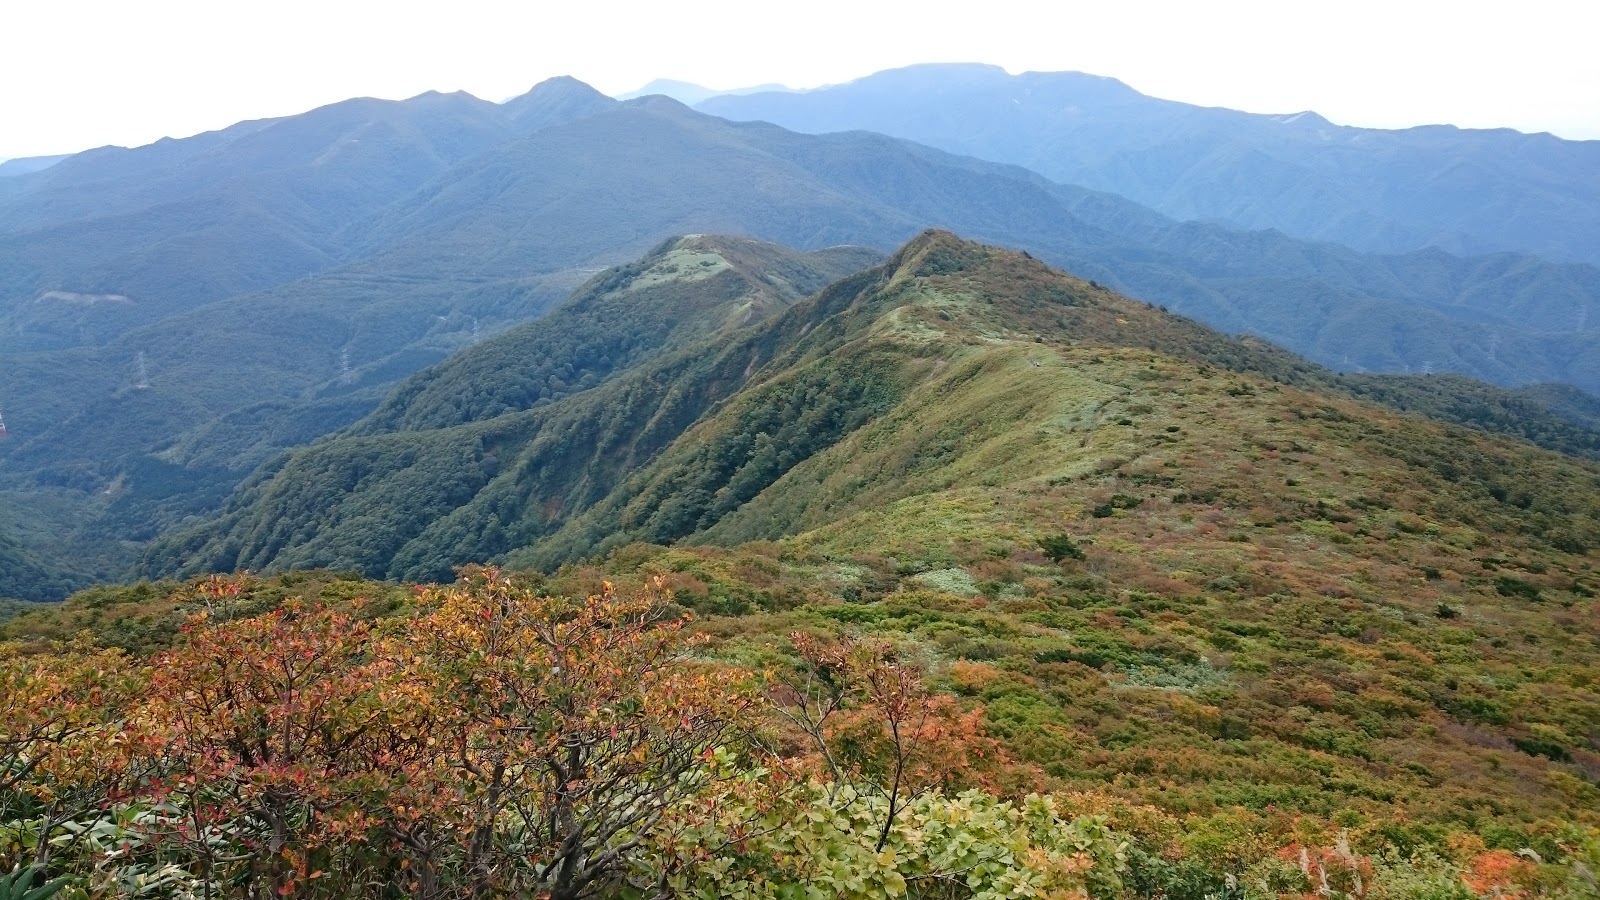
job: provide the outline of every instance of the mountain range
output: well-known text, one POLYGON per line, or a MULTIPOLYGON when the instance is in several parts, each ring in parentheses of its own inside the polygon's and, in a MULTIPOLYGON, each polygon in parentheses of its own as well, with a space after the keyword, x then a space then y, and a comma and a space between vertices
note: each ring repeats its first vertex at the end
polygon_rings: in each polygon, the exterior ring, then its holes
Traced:
POLYGON ((726 90, 719 90, 684 81, 672 79, 655 79, 635 91, 616 95, 617 100, 629 100, 652 95, 663 95, 691 106, 714 97, 755 93, 780 92, 793 90, 783 85, 771 83, 726 90))
MULTIPOLYGON (((1398 407, 1410 392, 1440 395, 1399 381, 1344 380, 1268 345, 1238 340, 1054 272, 1022 256, 1008 256, 934 231, 915 240, 882 265, 849 275, 799 304, 827 276, 862 263, 864 252, 840 250, 801 255, 749 241, 694 236, 666 243, 635 264, 602 274, 562 307, 410 378, 361 423, 262 468, 239 489, 220 519, 157 541, 140 567, 146 575, 324 567, 352 569, 383 577, 436 581, 467 560, 502 559, 546 569, 635 541, 711 540, 720 543, 779 538, 900 497, 922 481, 894 466, 834 484, 832 473, 861 468, 858 430, 896 426, 875 445, 949 464, 923 445, 947 430, 921 421, 901 405, 921 395, 930 416, 942 416, 931 383, 957 378, 948 367, 976 376, 991 364, 1008 373, 1004 385, 1038 367, 1069 349, 1078 366, 1089 349, 1153 353, 1331 396, 1365 394, 1398 407), (788 473, 818 469, 815 482, 788 473)), ((1005 447, 1042 427, 1043 408, 1024 402, 1010 419, 965 422, 1005 447)), ((1122 427, 1108 405, 1068 404, 1095 434, 1122 427)), ((1600 455, 1600 435, 1569 426, 1576 447, 1600 455)), ((980 479, 984 467, 969 461, 956 469, 980 479)))
MULTIPOLYGON (((952 84, 942 122, 997 128, 1056 157, 1100 140, 1105 170, 1172 174, 1116 142, 1140 128, 1164 159, 1253 209, 1243 171, 1278 179, 1286 216, 1302 196, 1371 236, 1373 220, 1420 243, 1380 252, 1202 216, 1181 221, 1113 192, 867 130, 813 133, 717 117, 657 94, 619 102, 563 77, 499 105, 458 94, 342 104, 133 150, 105 148, 0 179, 0 733, 0 832, 0 885, 101 893, 113 882, 193 895, 440 896, 506 892, 610 895, 1071 896, 1104 900, 1276 897, 1589 900, 1600 861, 1600 388, 1600 269, 1550 248, 1458 255, 1430 243, 1491 239, 1429 230, 1421 193, 1387 212, 1361 191, 1359 135, 1328 127, 1324 148, 1303 160, 1267 137, 1321 123, 1176 109, 1109 83, 956 67, 876 75, 877 104, 921 123, 939 119, 919 84, 952 84), (561 863, 529 852, 548 837, 561 863)), ((1475 136, 1432 131, 1434 158, 1407 133, 1371 137, 1384 161, 1497 160, 1457 172, 1512 233, 1554 234, 1531 182, 1581 200, 1585 170, 1504 135, 1528 178, 1475 136)), ((862 96, 860 84, 794 95, 807 110, 862 96)))
POLYGON ((40 171, 70 157, 70 155, 16 158, 0 160, 0 177, 6 177, 27 174, 40 171))
MULTIPOLYGON (((1586 324, 1600 294, 1600 270, 1512 253, 1464 259, 1435 249, 1390 257, 1213 224, 1176 221, 1113 195, 1052 182, 1033 172, 864 132, 810 136, 762 123, 730 123, 659 96, 618 103, 571 79, 554 79, 504 104, 433 93, 401 102, 359 100, 133 150, 102 148, 0 183, 0 395, 11 437, 0 444, 0 521, 31 554, 73 559, 73 581, 119 577, 153 539, 207 519, 255 468, 363 418, 414 372, 551 309, 588 278, 683 233, 747 235, 804 251, 848 244, 886 253, 930 224, 1027 251, 1101 284, 1232 332, 1251 332, 1341 369, 1461 372, 1508 386, 1547 382, 1600 390, 1600 331, 1586 324)), ((1374 382, 1373 397, 1585 452, 1588 438, 1570 422, 1593 422, 1593 398, 1564 388, 1526 388, 1519 396, 1437 379, 1417 391, 1374 382)), ((581 385, 560 375, 552 400, 581 385)))
POLYGON ((1330 241, 1373 252, 1402 253, 1433 246, 1467 256, 1508 250, 1536 253, 1551 259, 1600 263, 1600 141, 1573 141, 1503 129, 1468 130, 1438 125, 1391 130, 1338 126, 1311 111, 1266 116, 1175 102, 1143 95, 1116 79, 1073 72, 1029 72, 1014 76, 995 66, 932 64, 882 72, 845 84, 807 91, 707 97, 698 108, 735 120, 761 119, 806 133, 868 130, 902 137, 956 153, 1021 165, 1057 181, 1114 193, 1181 220, 1219 221, 1250 229, 1274 228, 1299 238, 1330 241))
MULTIPOLYGON (((535 567, 538 590, 562 594, 649 582, 673 591, 720 657, 781 666, 783 634, 847 632, 894 641, 903 658, 925 661, 1012 757, 1064 789, 1105 792, 1179 816, 1200 836, 1282 812, 1297 824, 1333 818, 1360 853, 1446 851, 1452 834, 1534 849, 1546 860, 1577 852, 1563 827, 1593 821, 1600 756, 1596 735, 1595 548, 1600 546, 1600 464, 1359 400, 1341 377, 1257 340, 1236 339, 1054 269, 1032 256, 930 230, 877 262, 858 249, 800 253, 736 238, 685 236, 595 278, 567 304, 417 374, 363 422, 262 468, 231 497, 222 515, 155 541, 142 570, 156 576, 244 565, 282 574, 251 589, 250 608, 319 588, 324 601, 366 596, 392 612, 411 592, 357 575, 435 579, 467 559, 535 567), (801 298, 814 283, 866 263, 801 298)), ((172 640, 197 592, 167 582, 88 591, 56 610, 0 626, 0 634, 34 640, 83 630, 134 652, 172 640)), ((1393 391, 1432 385, 1392 378, 1393 391)))

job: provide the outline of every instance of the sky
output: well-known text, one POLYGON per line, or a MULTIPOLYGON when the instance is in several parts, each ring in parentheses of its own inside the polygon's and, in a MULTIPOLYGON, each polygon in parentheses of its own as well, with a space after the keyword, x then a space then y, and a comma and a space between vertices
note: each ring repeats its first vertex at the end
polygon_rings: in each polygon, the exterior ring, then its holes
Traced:
POLYGON ((985 62, 1016 72, 1075 70, 1116 77, 1148 95, 1270 114, 1312 109, 1341 124, 1391 128, 1436 123, 1550 132, 1571 139, 1600 139, 1600 3, 1595 0, 1339 0, 960 0, 815 0, 781 4, 744 0, 640 3, 458 0, 418 4, 404 0, 18 0, 0 8, 0 158, 65 153, 108 144, 128 146, 220 128, 241 120, 293 114, 358 95, 400 99, 429 90, 463 90, 493 101, 519 94, 544 78, 566 73, 615 95, 657 78, 675 78, 722 89, 772 82, 803 88, 843 82, 880 70, 922 62, 985 62))

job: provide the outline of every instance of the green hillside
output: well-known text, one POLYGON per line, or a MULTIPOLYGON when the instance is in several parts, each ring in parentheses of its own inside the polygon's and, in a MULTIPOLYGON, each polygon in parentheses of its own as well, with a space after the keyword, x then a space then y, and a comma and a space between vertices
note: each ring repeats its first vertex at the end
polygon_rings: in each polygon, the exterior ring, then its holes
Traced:
POLYGON ((364 434, 431 429, 472 422, 549 403, 588 388, 628 368, 716 332, 727 331, 767 319, 830 282, 874 263, 881 255, 863 247, 838 247, 802 254, 771 244, 747 239, 697 235, 669 240, 636 262, 609 270, 583 287, 559 309, 535 323, 517 327, 402 384, 354 431, 364 434))
MULTIPOLYGON (((1130 895, 1201 897, 1267 859, 1295 862, 1296 847, 1339 845, 1369 861, 1361 876, 1402 898, 1496 896, 1482 859, 1547 864, 1538 896, 1585 896, 1575 859, 1600 821, 1600 633, 1597 629, 1600 464, 1375 405, 1315 383, 1339 378, 1260 342, 1235 340, 1063 274, 1026 255, 926 232, 888 259, 768 318, 662 354, 568 396, 465 424, 338 436, 257 475, 219 523, 158 545, 151 571, 175 572, 185 559, 282 571, 319 563, 412 578, 485 556, 546 571, 527 576, 541 592, 581 596, 608 587, 670 589, 712 643, 695 658, 783 672, 806 634, 884 640, 978 718, 1010 790, 1058 790, 1105 811, 1130 835, 1130 895)), ((81 629, 140 652, 165 645, 204 592, 145 585, 88 592, 56 611, 14 618, 3 633, 35 641, 81 629)), ((405 590, 288 571, 250 586, 238 602, 257 612, 299 592, 340 601, 369 593, 382 616, 402 607, 405 590)), ((664 259, 688 259, 677 242, 634 269, 621 294, 643 293, 664 259)), ((602 309, 614 294, 596 290, 583 305, 602 309)), ((1398 381, 1402 397, 1435 379, 1398 381)))
MULTIPOLYGON (((550 316, 504 333, 403 384, 349 434, 284 457, 250 477, 221 517, 232 533, 224 536, 209 526, 167 537, 152 548, 141 569, 155 571, 268 566, 283 551, 310 565, 334 564, 380 572, 405 545, 428 559, 426 571, 446 574, 459 556, 455 541, 420 531, 442 527, 433 520, 470 499, 512 459, 504 445, 519 445, 530 432, 526 422, 499 414, 511 409, 563 415, 572 428, 593 428, 616 415, 600 407, 556 403, 568 396, 602 399, 585 390, 664 354, 680 366, 694 351, 668 352, 749 325, 781 311, 818 287, 877 258, 863 248, 839 248, 803 254, 751 240, 696 236, 667 241, 636 264, 602 272, 550 316), (391 478, 409 483, 403 509, 393 503, 391 478), (331 527, 307 530, 306 516, 314 516, 331 527), (291 482, 299 486, 287 492, 276 486, 291 482)), ((554 473, 546 473, 552 490, 593 491, 594 485, 556 483, 554 473)), ((472 527, 497 531, 492 520, 472 527)))
MULTIPOLYGON (((513 376, 499 361, 523 341, 557 335, 593 302, 575 301, 558 327, 474 351, 414 380, 351 434, 302 451, 254 475, 220 520, 158 544, 143 565, 151 574, 233 568, 350 567, 389 577, 443 578, 454 564, 496 558, 546 568, 637 541, 668 543, 684 539, 732 544, 796 534, 942 484, 1067 478, 1198 429, 1211 437, 1212 452, 1237 454, 1235 432, 1220 432, 1194 414, 1264 392, 1317 391, 1324 397, 1370 396, 1382 403, 1558 437, 1585 453, 1596 450, 1595 436, 1483 385, 1444 379, 1344 379, 1260 342, 1240 341, 1057 273, 1024 256, 989 251, 934 233, 917 240, 884 265, 847 278, 773 320, 648 360, 564 398, 534 390, 550 378, 537 364, 513 376), (1196 413, 1163 411, 1097 379, 1112 358, 1204 368, 1193 380, 1196 413), (1054 441, 1039 442, 1041 410, 1081 394, 1068 418, 1105 445, 1076 457, 1054 441), (998 442, 969 457, 961 448, 983 434, 998 442), (967 418, 942 419, 964 402, 967 418), (923 406, 941 418, 921 422, 923 406)), ((1412 420, 1418 464, 1461 469, 1428 454, 1485 445, 1486 436, 1412 420)), ((1551 539, 1581 548, 1597 544, 1584 508, 1553 500, 1538 528, 1551 539)), ((1575 465, 1515 444, 1488 444, 1499 452, 1557 467, 1575 465)), ((565 367, 567 358, 546 351, 535 358, 565 367)), ((650 259, 623 273, 649 273, 650 259)))
POLYGON ((85 585, 89 580, 80 573, 63 571, 57 562, 40 558, 20 544, 4 525, 0 525, 0 603, 10 600, 28 600, 33 601, 56 600, 85 585))
MULTIPOLYGON (((134 151, 98 151, 20 179, 30 185, 7 199, 17 253, 0 253, 0 266, 21 266, 0 298, 0 397, 14 438, 0 447, 0 491, 50 494, 43 526, 20 538, 35 556, 73 545, 77 566, 118 578, 153 536, 197 524, 257 466, 361 419, 408 377, 510 327, 539 317, 600 269, 629 260, 674 234, 732 232, 808 250, 853 243, 888 251, 931 223, 1030 252, 1105 285, 1229 330, 1256 334, 1344 369, 1466 371, 1499 383, 1600 384, 1600 333, 1582 326, 1600 296, 1600 272, 1509 255, 1469 260, 1435 252, 1385 257, 1205 224, 1178 223, 1119 198, 1051 183, 1034 174, 866 133, 804 136, 759 123, 731 124, 658 97, 619 105, 568 79, 558 79, 498 108, 461 96, 427 96, 397 104, 363 101, 134 151), (73 281, 31 269, 44 260, 64 273, 141 273, 181 285, 133 290, 115 278, 73 281), (110 191, 106 217, 51 223, 100 189, 110 191), (218 237, 193 259, 141 257, 189 245, 201 223, 218 237), (312 255, 250 256, 281 238, 312 255)), ((1593 452, 1589 430, 1539 410, 1540 396, 1508 412, 1506 398, 1449 383, 1383 389, 1384 402, 1519 435, 1573 453, 1593 452)), ((542 372, 536 387, 497 362, 477 401, 439 395, 463 409, 413 423, 464 422, 560 393, 627 362, 574 355, 572 372, 542 372)))

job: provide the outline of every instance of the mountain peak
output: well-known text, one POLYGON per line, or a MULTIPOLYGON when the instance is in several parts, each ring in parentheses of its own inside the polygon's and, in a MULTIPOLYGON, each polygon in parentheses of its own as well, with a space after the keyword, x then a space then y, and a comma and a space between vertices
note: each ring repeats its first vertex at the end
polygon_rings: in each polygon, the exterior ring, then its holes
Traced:
POLYGON ((964 239, 946 229, 930 228, 921 232, 896 251, 887 263, 894 273, 894 278, 915 277, 938 273, 929 271, 929 267, 954 271, 965 267, 964 263, 976 262, 982 257, 986 257, 989 249, 978 243, 964 239), (946 260, 940 263, 929 262, 936 257, 946 260))
POLYGON ((527 93, 506 102, 509 104, 525 98, 540 96, 606 96, 590 85, 572 76, 560 75, 545 79, 535 84, 527 93))
POLYGON ((663 94, 651 94, 624 101, 620 101, 623 106, 630 108, 658 111, 689 111, 689 107, 676 98, 663 94))
POLYGON ((585 117, 615 106, 617 102, 584 82, 570 76, 556 76, 540 82, 524 94, 503 102, 502 107, 525 133, 585 117))

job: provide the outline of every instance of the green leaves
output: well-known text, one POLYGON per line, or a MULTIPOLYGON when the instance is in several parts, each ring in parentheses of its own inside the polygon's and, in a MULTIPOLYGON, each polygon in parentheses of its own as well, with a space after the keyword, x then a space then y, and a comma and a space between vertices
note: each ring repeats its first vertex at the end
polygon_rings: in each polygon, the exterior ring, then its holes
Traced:
POLYGON ((877 849, 877 824, 888 812, 888 799, 809 780, 786 788, 764 789, 748 784, 720 795, 710 809, 679 809, 679 830, 665 829, 676 840, 658 846, 674 854, 664 863, 677 874, 670 883, 680 895, 700 898, 743 897, 776 900, 791 897, 888 898, 945 896, 951 889, 976 900, 1022 897, 1117 896, 1125 863, 1122 842, 1099 820, 1062 818, 1053 798, 1029 795, 1020 806, 976 790, 952 796, 936 792, 917 797, 896 820, 883 849, 877 849), (756 806, 776 802, 775 812, 759 816, 756 806), (755 823, 776 820, 784 826, 769 829, 755 823))
POLYGON ((1071 537, 1065 533, 1061 533, 1043 538, 1039 542, 1040 547, 1053 562, 1059 563, 1069 559, 1081 560, 1085 559, 1085 553, 1071 537))
POLYGON ((14 871, 10 875, 0 876, 0 900, 46 900, 56 894, 70 882, 67 877, 60 877, 47 881, 35 888, 34 883, 37 879, 38 867, 29 867, 14 871))

